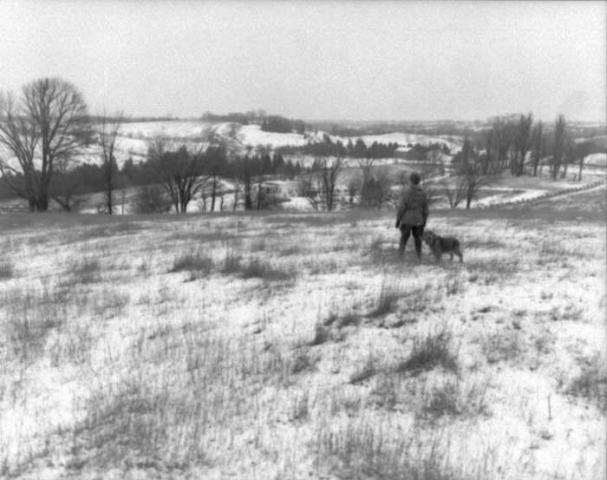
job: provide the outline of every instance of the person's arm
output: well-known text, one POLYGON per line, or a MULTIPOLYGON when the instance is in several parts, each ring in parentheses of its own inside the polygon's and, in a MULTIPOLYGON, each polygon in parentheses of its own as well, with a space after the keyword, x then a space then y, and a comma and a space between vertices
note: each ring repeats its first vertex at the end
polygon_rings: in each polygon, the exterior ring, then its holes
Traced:
POLYGON ((400 227, 400 222, 403 215, 406 210, 407 206, 405 197, 401 201, 401 203, 397 212, 397 215, 395 227, 398 228, 400 227))
POLYGON ((429 213, 428 197, 427 194, 424 193, 424 200, 422 213, 423 217, 423 224, 425 227, 429 213))

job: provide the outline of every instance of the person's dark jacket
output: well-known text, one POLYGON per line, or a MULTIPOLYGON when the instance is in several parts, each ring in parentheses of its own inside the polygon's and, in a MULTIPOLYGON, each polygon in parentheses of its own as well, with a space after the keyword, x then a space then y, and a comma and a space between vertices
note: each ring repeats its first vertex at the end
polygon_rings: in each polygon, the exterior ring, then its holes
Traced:
POLYGON ((419 185, 412 185, 403 195, 397 214, 396 228, 397 228, 401 225, 420 226, 425 225, 428 215, 428 201, 427 194, 423 191, 419 185))

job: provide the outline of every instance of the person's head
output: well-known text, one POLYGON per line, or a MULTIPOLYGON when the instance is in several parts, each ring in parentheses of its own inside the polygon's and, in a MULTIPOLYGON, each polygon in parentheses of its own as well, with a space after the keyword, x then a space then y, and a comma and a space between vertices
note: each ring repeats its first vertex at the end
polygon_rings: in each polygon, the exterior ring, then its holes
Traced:
POLYGON ((419 174, 415 172, 414 172, 410 175, 409 180, 412 186, 413 185, 419 185, 421 179, 420 178, 419 174))

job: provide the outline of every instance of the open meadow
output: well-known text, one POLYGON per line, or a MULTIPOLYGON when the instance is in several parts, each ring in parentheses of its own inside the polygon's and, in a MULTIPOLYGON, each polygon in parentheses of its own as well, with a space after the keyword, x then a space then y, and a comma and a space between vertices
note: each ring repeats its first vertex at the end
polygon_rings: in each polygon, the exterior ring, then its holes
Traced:
POLYGON ((605 472, 605 414, 607 410, 605 360, 605 187, 528 205, 465 211, 432 211, 428 226, 438 234, 457 236, 463 244, 464 262, 434 261, 425 245, 421 265, 414 260, 412 239, 402 260, 397 256, 398 234, 391 209, 326 213, 285 213, 127 216, 115 217, 60 214, 0 215, 0 476, 11 478, 83 478, 410 479, 437 480, 498 479, 599 479, 605 472))

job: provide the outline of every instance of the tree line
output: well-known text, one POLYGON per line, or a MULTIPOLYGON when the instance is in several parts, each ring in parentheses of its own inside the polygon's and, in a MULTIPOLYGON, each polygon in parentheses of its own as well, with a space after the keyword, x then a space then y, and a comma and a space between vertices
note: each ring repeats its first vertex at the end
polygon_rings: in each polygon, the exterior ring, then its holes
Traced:
POLYGON ((230 122, 239 123, 243 125, 254 124, 259 124, 262 131, 281 133, 291 133, 293 132, 303 134, 306 129, 306 124, 302 120, 296 119, 291 119, 277 115, 269 115, 263 110, 254 110, 243 113, 239 112, 233 112, 223 115, 210 112, 206 112, 201 116, 201 120, 215 123, 220 122, 230 122))
POLYGON ((302 146, 293 146, 281 147, 280 150, 283 154, 299 154, 308 155, 316 157, 339 157, 362 158, 372 158, 376 159, 383 158, 391 158, 398 147, 396 142, 386 144, 375 142, 368 146, 360 137, 354 143, 350 138, 345 145, 340 139, 333 141, 329 135, 324 134, 321 141, 310 142, 302 146))
MULTIPOLYGON (((116 190, 124 192, 127 186, 143 186, 142 210, 166 209, 172 207, 177 212, 185 212, 190 201, 197 195, 214 210, 217 202, 222 202, 225 195, 223 179, 231 179, 243 188, 233 188, 234 208, 241 201, 245 209, 264 208, 272 200, 263 194, 262 183, 271 176, 279 175, 285 178, 302 177, 300 190, 315 205, 330 210, 334 209, 337 184, 345 156, 357 159, 363 177, 351 180, 347 187, 351 204, 356 196, 362 205, 379 206, 388 201, 393 182, 386 170, 374 166, 374 159, 392 157, 398 145, 374 143, 368 146, 360 138, 345 144, 326 135, 321 142, 311 142, 302 147, 285 147, 272 152, 261 149, 250 149, 243 155, 230 154, 219 138, 212 139, 208 148, 195 151, 169 145, 159 138, 150 145, 146 160, 138 164, 128 159, 120 169, 116 160, 117 137, 124 117, 120 112, 111 115, 103 114, 92 119, 80 91, 72 84, 59 78, 43 78, 26 84, 19 95, 8 93, 0 96, 0 171, 5 185, 14 193, 27 201, 31 211, 47 211, 51 199, 67 211, 73 209, 79 194, 100 191, 104 194, 103 212, 114 213, 116 190), (315 156, 314 164, 307 170, 284 160, 284 154, 301 153, 315 156), (75 165, 75 159, 84 152, 99 158, 99 165, 75 165)), ((461 150, 452 159, 450 180, 442 186, 452 207, 464 201, 468 208, 480 189, 499 173, 507 171, 516 176, 527 175, 538 176, 545 167, 554 180, 565 177, 570 166, 577 163, 579 169, 576 178, 581 181, 584 158, 598 148, 591 139, 576 142, 564 117, 560 114, 553 125, 534 120, 531 113, 492 119, 490 127, 467 136, 461 150)), ((294 127, 277 116, 266 116, 264 112, 256 112, 257 120, 282 122, 281 128, 294 127)), ((427 158, 446 153, 438 147, 425 150, 427 158)))
POLYGON ((454 208, 465 201, 466 208, 470 208, 471 201, 476 198, 480 188, 490 183, 497 174, 507 171, 514 176, 540 176, 546 167, 552 180, 565 179, 570 166, 578 166, 576 180, 581 182, 585 156, 602 150, 591 138, 576 141, 563 115, 558 115, 554 124, 546 124, 540 120, 534 121, 532 113, 493 118, 489 128, 474 136, 466 136, 462 148, 453 158, 451 163, 453 171, 451 181, 445 180, 441 183, 451 207, 454 208))

